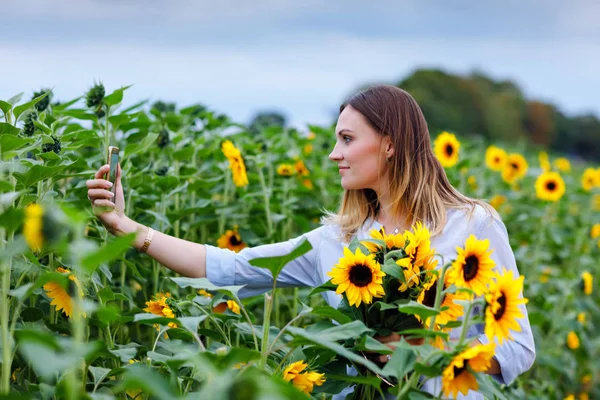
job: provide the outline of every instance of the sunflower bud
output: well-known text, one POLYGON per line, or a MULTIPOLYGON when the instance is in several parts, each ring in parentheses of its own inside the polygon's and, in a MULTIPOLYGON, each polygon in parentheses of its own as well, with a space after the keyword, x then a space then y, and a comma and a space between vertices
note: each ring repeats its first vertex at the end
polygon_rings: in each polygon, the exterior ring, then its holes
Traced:
POLYGON ((165 176, 168 171, 168 167, 167 166, 163 166, 155 171, 155 174, 158 176, 165 176))
POLYGON ((168 145, 170 141, 169 137, 169 133, 168 130, 163 128, 164 129, 161 129, 158 136, 157 141, 158 146, 162 149, 168 145))
POLYGON ((31 136, 35 133, 36 129, 34 122, 38 119, 38 114, 34 111, 30 111, 25 118, 25 121, 22 129, 22 133, 26 136, 31 136))
POLYGON ((97 107, 101 105, 105 96, 105 89, 102 83, 98 83, 91 88, 88 92, 86 96, 86 105, 90 108, 97 107))
POLYGON ((48 152, 53 151, 57 154, 59 154, 61 150, 61 143, 59 139, 56 136, 52 135, 52 140, 53 138, 54 143, 46 143, 42 145, 42 152, 44 153, 48 152))
POLYGON ((156 111, 161 114, 171 112, 175 112, 175 104, 173 103, 166 103, 162 101, 157 101, 152 105, 152 109, 156 111))
POLYGON ((38 112, 42 112, 46 110, 50 104, 52 93, 49 89, 41 89, 40 92, 34 92, 32 99, 32 100, 44 95, 49 92, 50 92, 46 97, 35 104, 35 107, 38 112))

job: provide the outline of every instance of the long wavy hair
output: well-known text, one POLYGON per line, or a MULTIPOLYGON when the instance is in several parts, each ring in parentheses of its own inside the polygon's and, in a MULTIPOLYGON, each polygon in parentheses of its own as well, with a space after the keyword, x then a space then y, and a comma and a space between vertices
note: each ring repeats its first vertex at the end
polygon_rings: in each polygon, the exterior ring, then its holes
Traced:
MULTIPOLYGON (((434 236, 441 233, 446 223, 446 208, 465 208, 471 214, 479 204, 493 215, 497 215, 494 209, 485 202, 467 197, 456 190, 450 183, 442 166, 433 153, 427 123, 419 106, 411 95, 398 87, 387 85, 381 85, 368 88, 354 95, 340 106, 340 113, 349 105, 361 113, 372 127, 383 137, 389 136, 395 148, 392 158, 387 164, 389 168, 389 189, 393 202, 390 211, 394 217, 404 219, 410 226, 419 221, 425 223, 434 236)), ((376 193, 373 189, 344 190, 337 213, 324 210, 323 224, 339 224, 343 238, 347 243, 369 218, 375 218, 381 208, 376 193)))

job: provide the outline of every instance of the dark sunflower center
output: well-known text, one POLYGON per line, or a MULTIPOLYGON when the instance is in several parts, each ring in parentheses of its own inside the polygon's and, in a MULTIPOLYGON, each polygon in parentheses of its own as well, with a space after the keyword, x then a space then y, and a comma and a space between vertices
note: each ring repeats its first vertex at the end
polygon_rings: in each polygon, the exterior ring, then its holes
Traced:
POLYGON ((238 235, 232 235, 230 238, 230 244, 234 246, 240 245, 242 243, 238 235))
POLYGON ((78 288, 74 280, 69 279, 68 282, 68 293, 71 298, 73 298, 77 296, 78 292, 78 288))
POLYGON ((451 144, 447 144, 445 148, 446 153, 449 157, 450 156, 453 154, 454 150, 453 146, 451 144))
POLYGON ((494 313, 494 317, 496 321, 500 320, 504 314, 506 309, 506 298, 503 292, 502 294, 498 300, 497 300, 500 305, 500 308, 494 313))
POLYGON ((473 279, 477 274, 479 266, 479 258, 473 255, 471 255, 465 258, 464 272, 463 273, 465 281, 469 281, 473 279))
POLYGON ((349 278, 352 284, 358 287, 363 287, 368 285, 372 280, 372 273, 371 269, 367 266, 361 264, 357 264, 350 269, 349 278))
POLYGON ((454 377, 455 379, 462 373, 466 370, 466 366, 467 362, 465 360, 464 366, 459 368, 458 369, 455 365, 454 370, 454 377))
POLYGON ((553 181, 549 181, 551 182, 547 182, 546 187, 549 191, 554 191, 556 188, 556 183, 553 181))
POLYGON ((519 169, 519 165, 515 163, 512 163, 510 164, 513 169, 517 170, 519 169))
POLYGON ((435 304, 435 300, 437 289, 437 280, 425 293, 423 301, 423 304, 429 307, 433 307, 435 304))
POLYGON ((495 157, 494 160, 497 164, 498 163, 501 161, 499 157, 495 157))

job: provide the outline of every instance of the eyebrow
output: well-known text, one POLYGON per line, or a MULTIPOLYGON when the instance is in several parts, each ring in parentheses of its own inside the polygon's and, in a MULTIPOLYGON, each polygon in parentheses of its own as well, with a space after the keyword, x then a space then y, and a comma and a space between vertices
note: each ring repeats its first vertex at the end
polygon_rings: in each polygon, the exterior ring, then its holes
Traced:
POLYGON ((348 132, 352 133, 353 131, 349 129, 345 129, 347 128, 343 129, 338 132, 338 136, 341 136, 344 132, 348 132))

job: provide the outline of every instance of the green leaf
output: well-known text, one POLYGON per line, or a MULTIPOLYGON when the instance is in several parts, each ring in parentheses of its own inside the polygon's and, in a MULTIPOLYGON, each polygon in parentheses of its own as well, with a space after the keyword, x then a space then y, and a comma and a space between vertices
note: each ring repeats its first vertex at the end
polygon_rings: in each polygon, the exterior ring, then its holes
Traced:
POLYGON ((341 324, 345 324, 350 323, 352 319, 340 311, 330 306, 318 306, 313 309, 312 313, 317 315, 332 319, 336 321, 341 324))
POLYGON ((492 378, 482 373, 474 373, 479 386, 478 392, 479 391, 488 398, 491 398, 501 400, 509 400, 500 388, 498 383, 492 380, 492 378))
POLYGON ((109 106, 113 106, 118 104, 122 102, 123 96, 124 91, 132 86, 133 85, 128 85, 130 86, 123 87, 114 91, 110 94, 104 97, 104 103, 109 106))
POLYGON ((320 339, 331 341, 345 340, 359 337, 371 331, 372 330, 365 326, 363 322, 359 321, 353 321, 347 324, 335 326, 318 332, 317 336, 320 339))
MULTIPOLYGON (((11 135, 17 135, 20 131, 20 129, 12 125, 5 122, 0 122, 0 135, 8 134, 11 135)), ((2 151, 4 151, 4 148, 2 148, 2 151)))
POLYGON ((144 153, 151 145, 155 143, 158 137, 158 133, 148 133, 141 142, 130 143, 126 145, 124 153, 127 157, 137 153, 144 153))
POLYGON ((2 100, 0 100, 0 110, 2 110, 5 115, 12 109, 12 104, 2 100))
POLYGON ((312 250, 312 246, 305 236, 302 239, 290 253, 281 256, 257 258, 250 260, 249 263, 254 266, 267 269, 271 271, 274 280, 276 281, 281 270, 291 261, 302 256, 312 250))
POLYGON ((238 294, 239 290, 244 287, 244 285, 238 286, 226 286, 220 287, 213 284, 206 278, 177 278, 172 277, 171 280, 177 284, 181 288, 191 287, 195 289, 203 289, 209 291, 216 291, 224 293, 236 300, 241 304, 241 300, 239 299, 238 294))
POLYGON ((316 334, 297 327, 289 327, 287 331, 296 337, 295 341, 299 338, 299 342, 309 343, 320 347, 328 349, 343 357, 356 363, 364 366, 373 372, 384 375, 382 370, 374 363, 339 344, 335 342, 327 340, 316 334))
POLYGON ((121 348, 109 350, 110 353, 119 358, 123 363, 127 363, 136 356, 137 352, 137 345, 131 343, 123 346, 121 345, 116 345, 121 348))
POLYGON ((22 92, 18 94, 10 98, 9 98, 7 102, 13 105, 13 106, 18 103, 21 99, 24 93, 25 92, 22 92))
POLYGON ((93 113, 89 112, 85 110, 79 109, 63 110, 59 110, 55 109, 56 114, 72 117, 81 120, 85 120, 96 121, 98 117, 93 113))
POLYGON ((424 320, 431 316, 438 315, 439 311, 434 308, 423 305, 414 301, 411 301, 407 304, 402 304, 398 306, 398 310, 403 313, 407 314, 418 315, 424 320))
POLYGON ((39 96, 28 102, 18 106, 15 106, 13 112, 15 119, 15 121, 18 121, 20 115, 24 112, 34 107, 38 102, 42 100, 46 97, 52 92, 50 91, 46 91, 43 95, 39 96))
POLYGON ((112 370, 110 369, 99 367, 89 366, 88 369, 92 376, 94 381, 94 385, 97 386, 109 375, 112 370))
POLYGON ((171 224, 167 217, 163 214, 156 212, 152 210, 143 210, 147 213, 153 216, 154 216, 155 220, 164 224, 163 228, 170 228, 171 224))
POLYGON ((28 171, 24 173, 18 172, 14 172, 14 177, 16 178, 20 188, 26 189, 32 186, 38 182, 42 180, 47 179, 56 175, 62 172, 66 168, 75 162, 72 162, 68 164, 62 164, 54 166, 50 166, 36 165, 32 166, 28 171))
POLYGON ((79 96, 79 97, 64 103, 59 104, 61 105, 54 105, 53 107, 53 111, 60 111, 65 109, 74 104, 82 98, 84 96, 79 96))
POLYGON ((16 199, 23 193, 21 192, 8 192, 10 193, 6 193, 0 194, 0 206, 6 207, 7 206, 11 206, 16 199))
POLYGON ((44 318, 44 314, 42 310, 38 308, 32 307, 29 307, 25 308, 21 311, 20 316, 24 322, 33 322, 38 321, 44 318))
POLYGON ((405 283, 405 278, 403 270, 393 259, 389 259, 385 261, 385 262, 382 266, 382 271, 386 273, 386 275, 389 275, 400 280, 401 283, 405 283))
POLYGON ((118 386, 117 392, 122 392, 128 389, 132 389, 139 388, 146 394, 152 395, 151 398, 168 399, 179 397, 179 391, 177 387, 170 384, 164 377, 154 370, 140 363, 136 363, 127 367, 124 374, 122 384, 118 386))
POLYGON ((82 260, 82 266, 90 273, 94 271, 100 264, 108 262, 118 258, 129 248, 135 239, 136 235, 134 232, 117 238, 109 243, 105 246, 85 256, 82 260))
POLYGON ((202 316, 186 317, 181 317, 177 318, 181 323, 183 328, 185 329, 194 335, 197 335, 198 329, 198 325, 208 316, 204 315, 200 315, 202 316))
POLYGON ((330 280, 320 285, 315 288, 309 293, 307 297, 310 297, 316 294, 328 291, 336 291, 337 287, 338 286, 332 283, 331 282, 331 278, 330 280))
POLYGON ((402 347, 398 347, 394 352, 391 357, 391 358, 386 364, 383 370, 387 376, 393 376, 399 379, 401 379, 408 373, 412 371, 417 358, 416 354, 410 349, 407 349, 402 347))
POLYGON ((115 295, 111 288, 108 286, 100 290, 97 295, 101 301, 101 302, 105 303, 109 301, 111 301, 115 299, 115 295))

